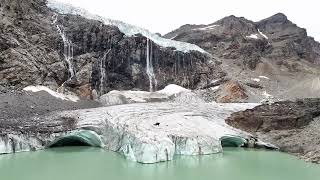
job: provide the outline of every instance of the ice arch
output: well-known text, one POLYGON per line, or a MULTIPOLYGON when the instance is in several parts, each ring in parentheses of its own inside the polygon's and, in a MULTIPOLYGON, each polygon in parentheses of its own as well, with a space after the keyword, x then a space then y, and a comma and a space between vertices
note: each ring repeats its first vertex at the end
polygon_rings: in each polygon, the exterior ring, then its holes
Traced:
POLYGON ((75 131, 60 137, 55 140, 48 145, 47 148, 55 147, 72 146, 87 146, 98 147, 102 147, 102 142, 99 136, 99 135, 92 131, 86 130, 82 130, 78 131, 75 131))
POLYGON ((247 143, 247 140, 241 137, 237 136, 229 135, 224 135, 226 136, 222 136, 220 139, 222 147, 238 147, 242 146, 247 143))

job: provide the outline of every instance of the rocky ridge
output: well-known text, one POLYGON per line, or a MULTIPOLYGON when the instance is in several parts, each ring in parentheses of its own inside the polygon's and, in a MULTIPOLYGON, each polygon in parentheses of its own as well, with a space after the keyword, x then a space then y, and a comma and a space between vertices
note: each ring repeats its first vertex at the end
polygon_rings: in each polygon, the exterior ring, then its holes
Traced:
MULTIPOLYGON (((196 44, 213 55, 221 62, 221 66, 224 71, 228 73, 228 78, 239 83, 243 86, 248 97, 242 100, 252 102, 286 100, 290 99, 294 100, 297 98, 320 97, 318 77, 320 73, 319 69, 320 59, 320 43, 316 42, 313 38, 308 36, 306 30, 299 27, 288 19, 284 14, 278 13, 266 19, 256 22, 248 20, 243 17, 229 16, 209 25, 185 25, 163 36, 167 38, 196 44)), ((223 89, 220 89, 221 93, 225 93, 223 89)))

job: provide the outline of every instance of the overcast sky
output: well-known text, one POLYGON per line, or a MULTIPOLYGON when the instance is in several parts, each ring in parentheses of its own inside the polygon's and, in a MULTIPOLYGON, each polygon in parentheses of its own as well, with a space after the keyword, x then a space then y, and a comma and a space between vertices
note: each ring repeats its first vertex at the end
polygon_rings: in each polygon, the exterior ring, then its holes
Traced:
POLYGON ((119 20, 148 29, 153 32, 158 32, 162 34, 165 34, 185 24, 210 24, 226 16, 233 15, 241 17, 242 16, 254 21, 258 21, 268 17, 279 12, 286 14, 290 20, 299 26, 307 29, 309 35, 315 37, 316 41, 320 41, 320 0, 266 0, 262 1, 256 0, 57 0, 62 2, 66 2, 88 10, 92 13, 107 17, 108 18, 119 20))

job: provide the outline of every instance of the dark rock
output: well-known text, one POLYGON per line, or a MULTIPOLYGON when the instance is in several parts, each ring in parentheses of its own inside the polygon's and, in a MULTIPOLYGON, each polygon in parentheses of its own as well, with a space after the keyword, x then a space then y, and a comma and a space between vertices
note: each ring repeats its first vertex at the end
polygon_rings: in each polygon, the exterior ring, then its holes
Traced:
POLYGON ((258 106, 253 109, 235 113, 231 115, 231 117, 226 120, 229 124, 240 129, 243 129, 249 132, 265 131, 278 130, 287 130, 299 128, 302 128, 310 123, 312 119, 320 115, 320 99, 306 99, 302 100, 299 100, 295 102, 287 101, 281 102, 277 102, 273 104, 269 105, 267 104, 258 106))
POLYGON ((263 89, 263 87, 259 84, 256 82, 247 82, 246 85, 253 88, 259 89, 263 89))
POLYGON ((258 106, 252 109, 234 113, 226 120, 227 124, 240 129, 257 135, 257 137, 273 144, 279 147, 281 151, 297 154, 301 157, 309 161, 316 162, 320 162, 319 142, 320 135, 319 131, 320 125, 320 98, 316 99, 302 99, 295 102, 289 101, 279 102, 269 105, 267 104, 258 106))
POLYGON ((184 53, 171 48, 164 48, 150 41, 150 47, 147 51, 147 38, 140 35, 127 37, 114 26, 105 25, 98 21, 86 19, 80 16, 68 15, 57 15, 47 7, 44 0, 23 1, 17 0, 10 1, 5 0, 0 8, 4 17, 0 19, 0 84, 15 86, 15 89, 20 89, 26 86, 35 84, 44 85, 63 91, 71 91, 85 98, 92 98, 91 92, 94 90, 102 94, 114 89, 121 90, 137 89, 149 90, 149 80, 146 71, 146 60, 147 52, 150 51, 157 85, 154 89, 163 87, 169 84, 177 84, 192 89, 205 86, 210 80, 224 77, 225 73, 221 71, 220 67, 210 55, 194 51, 184 53), (70 47, 66 46, 58 31, 57 26, 70 42, 70 47), (70 64, 65 61, 66 48, 70 48, 70 64), (72 72, 68 70, 71 63, 73 67, 72 72), (71 77, 73 71, 76 75, 71 77))

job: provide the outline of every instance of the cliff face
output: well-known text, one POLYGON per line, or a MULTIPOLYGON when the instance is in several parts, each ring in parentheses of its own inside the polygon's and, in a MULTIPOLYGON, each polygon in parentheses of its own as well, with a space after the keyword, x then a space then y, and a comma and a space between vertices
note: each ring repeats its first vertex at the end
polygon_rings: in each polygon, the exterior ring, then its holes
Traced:
POLYGON ((222 69, 229 74, 227 75, 232 79, 237 81, 244 86, 249 97, 249 101, 259 101, 267 99, 271 97, 275 99, 291 99, 307 97, 320 97, 318 91, 320 86, 318 79, 320 73, 319 69, 320 59, 320 43, 316 42, 313 38, 308 36, 306 30, 299 27, 288 19, 284 14, 279 13, 259 22, 254 22, 241 17, 229 16, 209 25, 185 25, 165 35, 166 38, 197 44, 198 45, 215 56, 222 64, 222 69), (307 93, 298 93, 304 90, 307 93))
POLYGON ((100 21, 88 19, 77 15, 61 15, 48 8, 43 0, 26 1, 14 0, 1 3, 0 11, 2 16, 0 22, 1 29, 0 40, 0 85, 5 86, 12 86, 16 89, 33 84, 45 85, 57 90, 72 92, 84 97, 90 97, 93 90, 100 95, 114 89, 127 90, 136 88, 144 90, 155 90, 171 83, 177 84, 192 89, 204 86, 211 80, 221 77, 225 75, 218 66, 210 55, 196 51, 179 51, 174 48, 160 46, 142 35, 125 36, 116 26, 108 25, 100 21))

